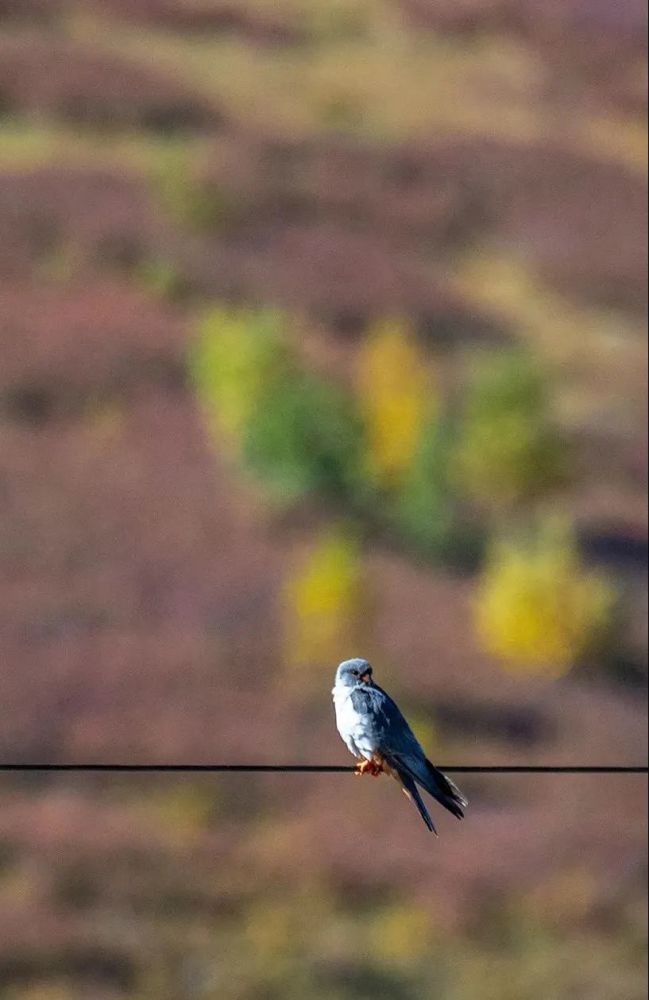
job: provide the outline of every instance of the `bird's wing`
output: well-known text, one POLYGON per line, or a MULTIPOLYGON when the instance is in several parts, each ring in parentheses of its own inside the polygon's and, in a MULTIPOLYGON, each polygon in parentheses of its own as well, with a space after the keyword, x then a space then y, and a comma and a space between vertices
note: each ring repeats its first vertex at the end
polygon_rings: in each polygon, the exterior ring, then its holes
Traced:
POLYGON ((377 685, 369 685, 355 690, 352 695, 354 707, 370 719, 378 748, 390 766, 398 772, 402 782, 404 773, 417 783, 455 816, 462 819, 466 801, 454 783, 428 760, 423 750, 396 703, 377 685))
POLYGON ((367 728, 381 752, 387 751, 424 757, 424 753, 409 725, 396 704, 385 691, 376 684, 359 686, 352 690, 351 697, 354 709, 362 717, 367 728))

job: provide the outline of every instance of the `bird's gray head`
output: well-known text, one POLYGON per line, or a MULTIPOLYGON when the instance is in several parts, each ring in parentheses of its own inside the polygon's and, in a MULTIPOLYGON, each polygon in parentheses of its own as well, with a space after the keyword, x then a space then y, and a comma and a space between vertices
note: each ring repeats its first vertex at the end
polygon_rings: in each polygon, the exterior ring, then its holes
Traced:
POLYGON ((371 681, 372 675, 372 668, 368 661, 362 658, 354 658, 341 662, 337 669, 335 681, 336 684, 344 687, 351 687, 360 682, 367 682, 371 681))

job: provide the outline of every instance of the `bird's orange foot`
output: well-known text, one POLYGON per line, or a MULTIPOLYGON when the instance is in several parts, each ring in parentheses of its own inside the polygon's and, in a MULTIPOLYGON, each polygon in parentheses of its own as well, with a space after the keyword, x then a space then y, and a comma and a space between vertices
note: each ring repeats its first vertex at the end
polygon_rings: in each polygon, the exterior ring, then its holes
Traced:
POLYGON ((357 775, 370 774, 373 776, 377 776, 382 773, 383 769, 382 764, 378 761, 373 759, 369 760, 364 759, 358 763, 355 773, 357 775))

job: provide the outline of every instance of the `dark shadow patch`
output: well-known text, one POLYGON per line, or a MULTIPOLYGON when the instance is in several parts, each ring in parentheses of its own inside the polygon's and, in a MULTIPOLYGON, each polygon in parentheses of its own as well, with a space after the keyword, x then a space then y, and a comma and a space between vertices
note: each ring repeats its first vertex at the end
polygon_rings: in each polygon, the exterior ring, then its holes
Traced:
POLYGON ((459 733, 474 738, 498 739, 518 746, 527 748, 541 744, 552 737, 554 728, 543 712, 538 708, 528 705, 487 704, 475 701, 455 699, 447 702, 443 700, 434 702, 432 709, 435 718, 440 727, 455 735, 459 733))

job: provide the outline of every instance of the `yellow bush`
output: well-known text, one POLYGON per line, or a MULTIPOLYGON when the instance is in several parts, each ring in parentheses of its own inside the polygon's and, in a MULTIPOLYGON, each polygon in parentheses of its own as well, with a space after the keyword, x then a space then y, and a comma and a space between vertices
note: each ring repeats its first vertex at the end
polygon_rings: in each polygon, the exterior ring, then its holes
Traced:
POLYGON ((359 547, 355 539, 345 530, 337 528, 327 530, 319 536, 300 565, 289 573, 282 592, 284 623, 284 658, 287 665, 298 668, 310 663, 334 665, 347 656, 358 655, 358 644, 363 611, 366 606, 359 547))
POLYGON ((430 386, 430 377, 424 358, 407 327, 397 319, 382 321, 368 334, 360 353, 357 385, 360 408, 367 439, 367 464, 370 473, 380 485, 389 488, 398 484, 409 465, 417 448, 424 423, 431 418, 434 401, 430 386))
POLYGON ((562 523, 551 521, 543 525, 537 536, 529 540, 500 540, 493 544, 479 586, 475 602, 475 620, 478 635, 485 649, 521 670, 535 670, 560 675, 581 656, 599 644, 611 625, 616 596, 613 586, 599 573, 587 570, 582 566, 571 531, 562 523))

